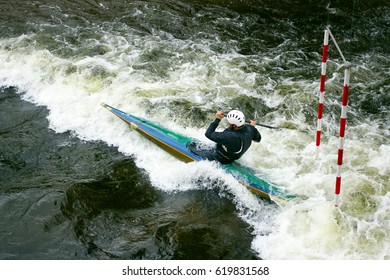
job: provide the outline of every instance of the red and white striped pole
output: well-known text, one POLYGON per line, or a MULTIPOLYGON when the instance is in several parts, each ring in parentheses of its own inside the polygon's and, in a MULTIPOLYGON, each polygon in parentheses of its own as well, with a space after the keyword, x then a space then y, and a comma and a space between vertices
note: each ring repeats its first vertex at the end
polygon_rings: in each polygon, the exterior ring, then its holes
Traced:
POLYGON ((337 170, 335 190, 335 206, 339 206, 339 196, 341 188, 341 167, 343 162, 343 158, 344 140, 345 132, 347 117, 348 94, 349 89, 350 69, 346 67, 344 75, 344 84, 342 98, 342 108, 340 120, 339 144, 338 151, 337 170))
POLYGON ((320 86, 319 98, 318 109, 318 118, 316 136, 316 153, 315 158, 319 160, 319 150, 321 138, 322 124, 322 119, 324 104, 325 85, 326 77, 326 67, 328 51, 329 33, 329 32, 326 28, 324 35, 324 40, 323 51, 321 67, 320 86))

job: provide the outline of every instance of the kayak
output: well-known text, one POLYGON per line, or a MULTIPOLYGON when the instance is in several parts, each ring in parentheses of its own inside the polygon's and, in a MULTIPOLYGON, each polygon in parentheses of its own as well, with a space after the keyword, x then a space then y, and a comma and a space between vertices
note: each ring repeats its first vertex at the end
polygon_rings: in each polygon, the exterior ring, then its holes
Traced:
MULTIPOLYGON (((157 145, 164 150, 180 160, 186 162, 202 161, 207 159, 202 155, 202 151, 196 152, 196 146, 202 146, 202 143, 197 139, 193 138, 177 133, 157 124, 145 119, 126 113, 107 104, 102 102, 101 105, 115 115, 131 126, 135 130, 157 145)), ((286 202, 296 198, 294 194, 289 193, 285 189, 257 176, 255 171, 248 167, 244 166, 237 162, 234 162, 230 164, 220 164, 221 168, 227 173, 230 174, 240 183, 261 197, 278 203, 285 204, 286 202)))

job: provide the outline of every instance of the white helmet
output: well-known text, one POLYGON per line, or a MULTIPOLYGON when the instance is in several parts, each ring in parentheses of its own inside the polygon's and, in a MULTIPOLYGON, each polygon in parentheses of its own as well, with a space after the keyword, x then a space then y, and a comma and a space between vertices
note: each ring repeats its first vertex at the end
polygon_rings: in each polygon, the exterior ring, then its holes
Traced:
POLYGON ((237 126, 238 127, 243 126, 245 122, 245 118, 244 114, 240 111, 236 110, 231 110, 227 115, 227 121, 231 124, 233 124, 237 126))

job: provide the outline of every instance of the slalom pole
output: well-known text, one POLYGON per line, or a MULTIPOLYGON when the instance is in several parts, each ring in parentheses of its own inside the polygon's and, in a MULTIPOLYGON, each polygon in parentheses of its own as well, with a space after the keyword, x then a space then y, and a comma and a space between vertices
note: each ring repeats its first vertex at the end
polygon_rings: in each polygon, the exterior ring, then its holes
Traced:
POLYGON ((325 87, 326 75, 326 67, 328 51, 329 34, 329 30, 327 28, 324 33, 324 38, 323 51, 321 67, 320 86, 319 96, 318 111, 318 118, 316 136, 316 150, 315 159, 319 159, 319 151, 321 139, 322 121, 323 110, 324 106, 323 102, 324 102, 325 87))
POLYGON ((339 206, 339 198, 341 187, 341 168, 343 161, 343 157, 344 141, 347 116, 348 95, 349 87, 350 73, 350 69, 347 67, 344 74, 344 84, 342 98, 342 108, 340 120, 339 143, 338 151, 337 170, 335 190, 335 206, 339 206))

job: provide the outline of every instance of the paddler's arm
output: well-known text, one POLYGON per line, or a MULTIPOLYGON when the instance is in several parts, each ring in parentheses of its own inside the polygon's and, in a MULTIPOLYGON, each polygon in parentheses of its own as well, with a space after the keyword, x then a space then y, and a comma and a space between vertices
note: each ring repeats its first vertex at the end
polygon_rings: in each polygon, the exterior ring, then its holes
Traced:
POLYGON ((252 136, 252 140, 256 142, 260 142, 261 140, 261 135, 257 129, 255 129, 257 123, 255 122, 257 121, 251 120, 250 119, 249 125, 251 126, 252 136))
POLYGON ((218 139, 220 138, 217 132, 215 132, 215 131, 219 124, 221 120, 224 116, 224 113, 220 111, 219 110, 216 114, 216 118, 210 125, 206 131, 205 136, 209 139, 215 142, 220 143, 220 140, 225 140, 223 139, 218 139))

